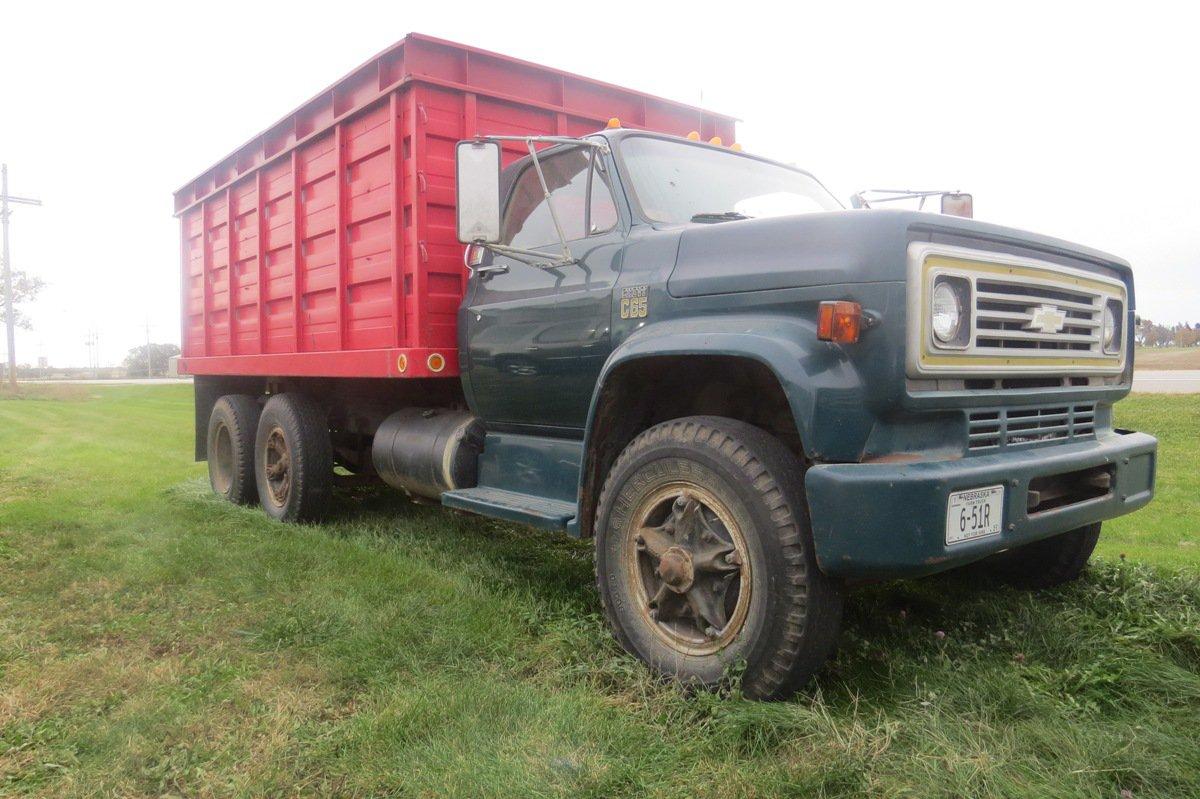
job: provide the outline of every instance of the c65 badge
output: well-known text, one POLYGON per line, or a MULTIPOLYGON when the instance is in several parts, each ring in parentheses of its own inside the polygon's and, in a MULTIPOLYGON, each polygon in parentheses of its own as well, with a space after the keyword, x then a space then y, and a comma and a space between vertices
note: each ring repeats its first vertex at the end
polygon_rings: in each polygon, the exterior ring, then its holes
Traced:
POLYGON ((620 298, 620 319, 635 319, 648 317, 648 285, 638 285, 622 288, 620 298))

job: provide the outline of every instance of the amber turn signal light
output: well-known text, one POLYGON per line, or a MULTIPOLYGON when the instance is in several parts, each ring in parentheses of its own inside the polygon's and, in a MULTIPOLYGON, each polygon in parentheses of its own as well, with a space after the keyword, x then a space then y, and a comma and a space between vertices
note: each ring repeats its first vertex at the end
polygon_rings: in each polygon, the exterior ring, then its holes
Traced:
POLYGON ((862 308, 859 303, 846 301, 827 301, 819 303, 817 335, 819 340, 843 343, 855 343, 859 340, 862 318, 862 308))

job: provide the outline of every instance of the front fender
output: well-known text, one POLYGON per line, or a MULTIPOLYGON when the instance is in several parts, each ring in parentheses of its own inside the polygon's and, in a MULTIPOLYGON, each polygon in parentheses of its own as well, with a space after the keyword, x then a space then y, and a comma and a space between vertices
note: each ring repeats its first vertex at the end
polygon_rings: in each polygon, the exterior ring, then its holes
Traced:
POLYGON ((761 363, 775 375, 787 399, 807 456, 812 459, 855 460, 861 453, 873 424, 865 380, 841 346, 817 340, 814 323, 804 318, 770 314, 743 314, 726 316, 663 320, 634 332, 610 354, 597 381, 587 419, 585 452, 595 431, 597 407, 608 379, 619 367, 640 359, 665 356, 702 355, 741 357, 761 363))

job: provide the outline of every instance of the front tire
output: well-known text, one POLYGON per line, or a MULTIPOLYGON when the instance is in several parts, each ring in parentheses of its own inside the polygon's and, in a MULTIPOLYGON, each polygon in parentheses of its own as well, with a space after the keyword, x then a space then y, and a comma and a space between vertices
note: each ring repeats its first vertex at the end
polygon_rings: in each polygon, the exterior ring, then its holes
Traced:
POLYGON ((216 401, 211 412, 207 433, 207 447, 206 456, 211 487, 217 495, 235 504, 249 505, 257 500, 257 491, 254 473, 254 444, 260 412, 260 408, 255 398, 248 395, 224 395, 216 401))
POLYGON ((1014 587, 1032 590, 1052 588, 1078 579, 1084 570, 1097 543, 1102 524, 1098 522, 994 555, 976 564, 988 577, 1014 587))
POLYGON ((332 494, 333 472, 332 446, 324 409, 310 398, 296 393, 282 393, 271 397, 262 411, 255 444, 255 470, 260 503, 264 511, 274 519, 285 522, 317 521, 324 515, 332 494))
POLYGON ((748 424, 727 418, 696 416, 670 421, 646 430, 627 446, 610 471, 600 498, 595 533, 597 582, 606 616, 621 646, 664 675, 708 686, 717 685, 733 666, 743 664, 742 691, 754 699, 784 699, 809 681, 832 652, 841 623, 842 587, 817 568, 802 490, 803 468, 796 456, 769 434, 748 424))

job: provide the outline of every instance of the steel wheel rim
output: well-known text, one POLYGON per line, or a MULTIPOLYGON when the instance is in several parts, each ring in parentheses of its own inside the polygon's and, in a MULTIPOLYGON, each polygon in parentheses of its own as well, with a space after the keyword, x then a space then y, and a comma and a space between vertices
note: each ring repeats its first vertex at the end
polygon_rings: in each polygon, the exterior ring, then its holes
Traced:
POLYGON ((289 447, 284 433, 280 427, 274 427, 269 434, 264 449, 264 469, 270 498, 274 505, 281 507, 286 504, 290 492, 292 473, 289 447))
POLYGON ((686 481, 675 481, 656 490, 640 502, 631 517, 626 544, 626 564, 636 606, 645 623, 667 645, 684 655, 711 655, 732 643, 745 625, 751 598, 752 571, 746 540, 728 507, 705 487, 686 481))
POLYGON ((215 489, 220 493, 228 493, 232 485, 233 479, 233 453, 232 436, 226 424, 219 422, 216 428, 214 436, 212 463, 212 477, 215 489))

